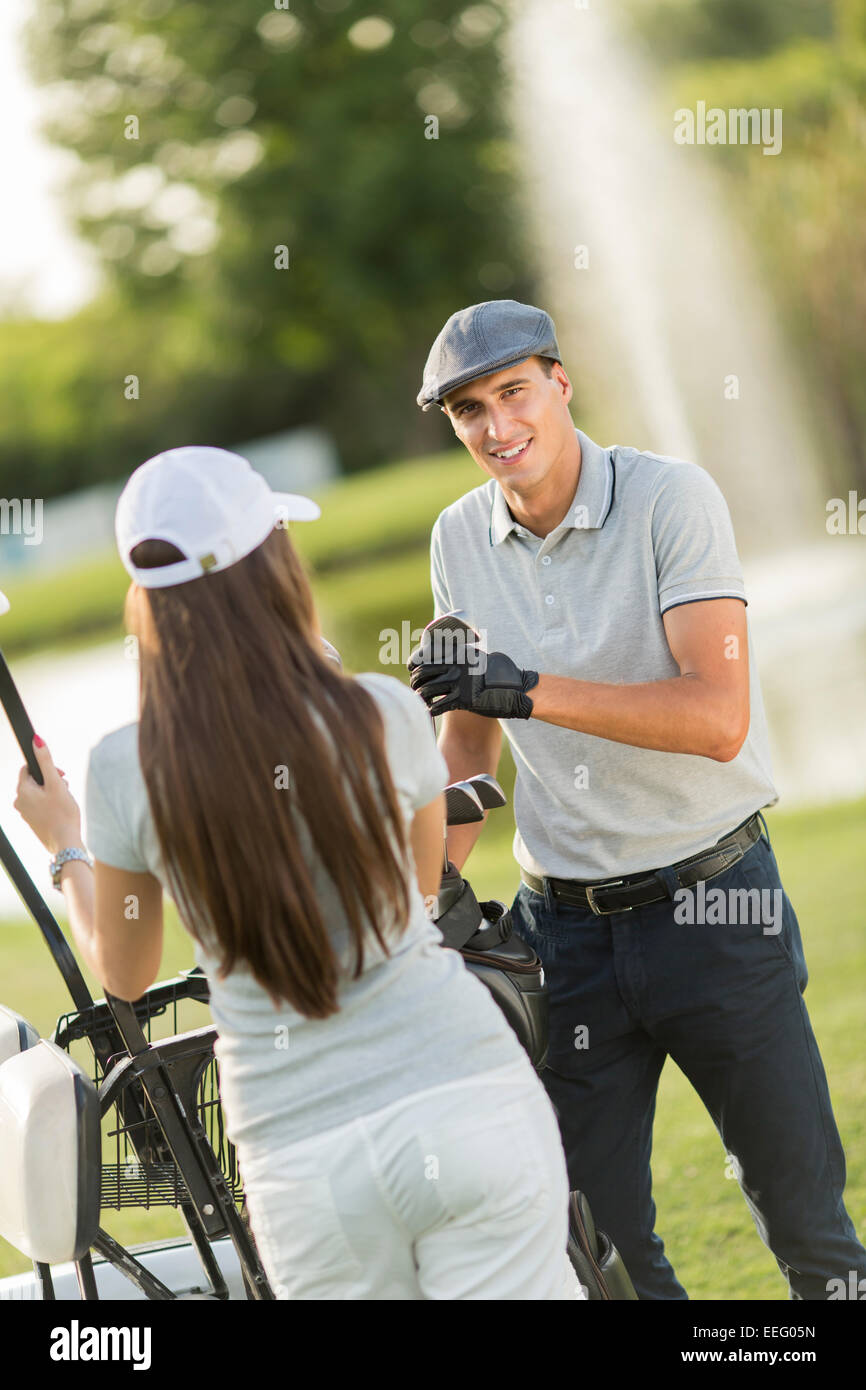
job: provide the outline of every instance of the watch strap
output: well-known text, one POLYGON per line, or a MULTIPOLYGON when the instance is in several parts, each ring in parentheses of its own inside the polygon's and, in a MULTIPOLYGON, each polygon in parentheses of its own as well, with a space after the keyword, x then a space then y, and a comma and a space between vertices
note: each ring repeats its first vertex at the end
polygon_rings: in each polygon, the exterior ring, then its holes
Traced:
POLYGON ((56 889, 60 889, 60 877, 62 868, 64 864, 73 860, 81 860, 93 868, 93 860, 89 853, 84 849, 76 847, 69 847, 61 850, 51 859, 49 867, 53 885, 56 889))

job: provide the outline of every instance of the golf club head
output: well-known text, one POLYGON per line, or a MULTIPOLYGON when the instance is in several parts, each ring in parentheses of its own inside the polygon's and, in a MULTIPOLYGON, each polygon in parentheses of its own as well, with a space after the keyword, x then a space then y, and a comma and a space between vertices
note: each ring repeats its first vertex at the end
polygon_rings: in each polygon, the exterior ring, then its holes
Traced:
POLYGON ((480 641, 480 635, 468 620, 464 610, 454 610, 435 619, 426 625, 424 632, 445 631, 464 632, 474 642, 480 641))
POLYGON ((446 806, 446 825, 453 826, 480 822, 484 816, 484 809, 477 794, 466 782, 457 782, 445 788, 446 806))
POLYGON ((474 790, 485 810, 498 808, 507 804, 507 797, 497 780, 491 774, 477 774, 466 780, 468 785, 474 790))

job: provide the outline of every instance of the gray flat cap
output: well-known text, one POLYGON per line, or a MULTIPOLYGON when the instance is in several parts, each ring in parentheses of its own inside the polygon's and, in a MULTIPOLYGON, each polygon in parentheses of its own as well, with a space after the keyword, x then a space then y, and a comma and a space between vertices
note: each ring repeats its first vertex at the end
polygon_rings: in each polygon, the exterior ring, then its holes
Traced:
POLYGON ((424 368, 422 388, 417 397, 417 404, 425 411, 442 402, 443 397, 457 387, 535 355, 549 357, 562 362, 552 318, 542 309, 510 299, 489 301, 462 309, 450 317, 433 344, 424 368))

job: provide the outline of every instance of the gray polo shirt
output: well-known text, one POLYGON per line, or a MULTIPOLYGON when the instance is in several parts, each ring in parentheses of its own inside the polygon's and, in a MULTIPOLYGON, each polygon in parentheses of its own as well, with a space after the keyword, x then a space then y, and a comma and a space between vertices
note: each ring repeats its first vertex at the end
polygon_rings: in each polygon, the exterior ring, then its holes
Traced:
MULTIPOLYGON (((499 485, 492 478, 441 512, 432 534, 432 584, 437 615, 460 608, 485 636, 486 649, 506 652, 522 668, 594 682, 628 684, 667 679, 681 674, 667 643, 661 615, 676 605, 725 595, 747 600, 729 512, 719 487, 705 470, 692 463, 619 446, 602 448, 577 429, 582 455, 577 491, 565 519, 543 540, 514 522, 499 485)), ((749 634, 751 724, 737 758, 725 764, 700 756, 639 748, 533 720, 501 720, 516 762, 514 856, 522 867, 539 876, 595 880, 661 867, 700 851, 779 796, 773 783, 766 722, 752 642, 749 634)))

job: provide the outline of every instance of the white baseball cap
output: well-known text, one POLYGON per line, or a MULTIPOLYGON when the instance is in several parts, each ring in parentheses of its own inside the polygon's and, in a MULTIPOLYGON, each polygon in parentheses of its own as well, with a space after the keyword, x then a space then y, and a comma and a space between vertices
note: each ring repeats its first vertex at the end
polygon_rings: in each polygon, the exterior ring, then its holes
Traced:
POLYGON ((148 589, 178 585, 231 566, 263 543, 275 526, 291 520, 315 520, 321 515, 319 506, 306 496, 272 491, 264 478, 241 456, 218 447, 188 446, 168 450, 143 463, 130 477, 117 503, 115 532, 121 560, 134 582, 148 589), (155 568, 138 568, 130 558, 134 547, 145 539, 160 539, 172 543, 185 555, 185 560, 155 568))
POLYGON ((2 615, 9 611, 10 607, 10 603, 6 595, 0 590, 0 615, 2 615))

